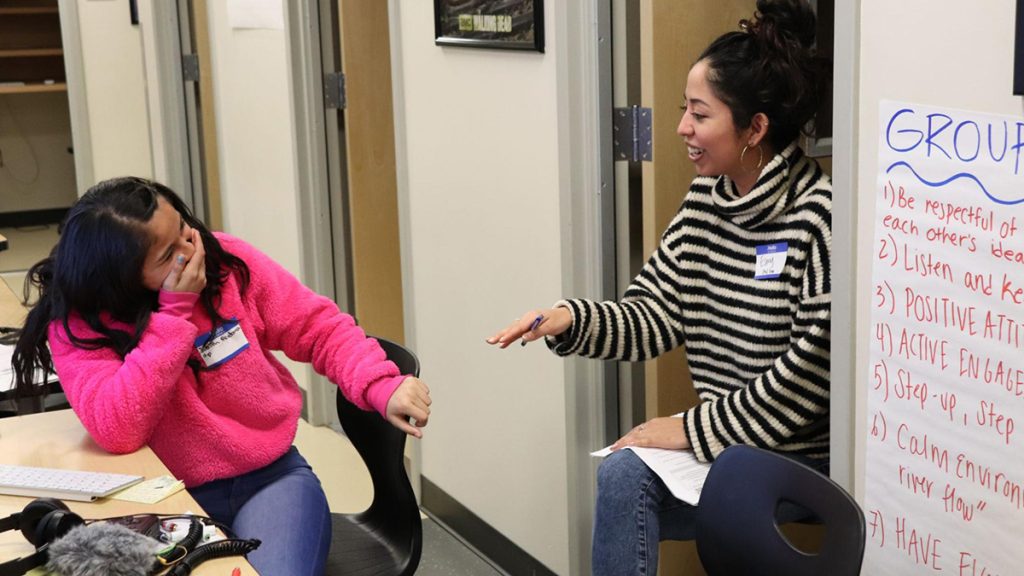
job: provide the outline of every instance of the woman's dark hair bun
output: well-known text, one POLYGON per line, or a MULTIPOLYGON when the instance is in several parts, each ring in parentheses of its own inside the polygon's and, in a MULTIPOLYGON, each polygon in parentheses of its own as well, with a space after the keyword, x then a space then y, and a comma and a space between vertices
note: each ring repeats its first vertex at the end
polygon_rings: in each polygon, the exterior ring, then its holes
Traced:
POLYGON ((754 21, 744 20, 740 25, 762 41, 764 45, 785 50, 787 46, 795 43, 804 48, 809 48, 815 43, 816 27, 816 15, 805 0, 757 0, 754 21))
POLYGON ((815 45, 817 22, 815 13, 806 0, 756 0, 756 11, 751 20, 740 20, 740 30, 725 33, 710 44, 697 60, 707 62, 708 79, 718 97, 729 106, 737 129, 747 128, 755 114, 764 113, 769 119, 768 143, 779 152, 802 133, 813 134, 817 127, 812 120, 827 96, 831 75, 831 62, 818 53, 815 45))

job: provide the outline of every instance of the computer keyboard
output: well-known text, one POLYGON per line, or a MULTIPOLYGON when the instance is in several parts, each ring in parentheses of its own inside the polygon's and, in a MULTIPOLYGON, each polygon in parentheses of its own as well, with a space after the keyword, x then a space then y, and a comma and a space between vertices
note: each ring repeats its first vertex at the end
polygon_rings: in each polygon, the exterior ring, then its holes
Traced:
POLYGON ((137 475, 58 469, 12 465, 0 465, 0 494, 36 497, 46 497, 82 501, 93 501, 107 496, 143 480, 143 476, 137 475))

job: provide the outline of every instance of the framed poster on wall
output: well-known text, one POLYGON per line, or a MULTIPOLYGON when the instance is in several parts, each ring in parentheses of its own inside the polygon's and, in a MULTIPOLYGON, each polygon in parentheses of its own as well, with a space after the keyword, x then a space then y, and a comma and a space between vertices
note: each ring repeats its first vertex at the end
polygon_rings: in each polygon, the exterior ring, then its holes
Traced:
POLYGON ((544 52, 543 0, 434 0, 435 34, 435 44, 442 45, 536 51, 544 52))

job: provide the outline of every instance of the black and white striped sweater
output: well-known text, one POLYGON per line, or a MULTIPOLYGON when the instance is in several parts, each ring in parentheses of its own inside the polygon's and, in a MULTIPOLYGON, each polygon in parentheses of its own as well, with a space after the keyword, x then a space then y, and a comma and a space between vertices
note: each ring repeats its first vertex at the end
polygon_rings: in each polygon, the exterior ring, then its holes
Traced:
POLYGON ((751 193, 739 198, 728 177, 697 177, 679 211, 663 235, 659 247, 617 303, 577 299, 560 301, 574 316, 571 330, 548 343, 557 354, 634 361, 652 358, 683 344, 700 404, 684 412, 683 426, 699 460, 711 461, 728 446, 741 443, 826 459, 829 447, 831 182, 814 160, 806 157, 794 142, 767 164, 751 193), (784 269, 776 279, 755 279, 756 248, 785 242, 788 246, 784 269))

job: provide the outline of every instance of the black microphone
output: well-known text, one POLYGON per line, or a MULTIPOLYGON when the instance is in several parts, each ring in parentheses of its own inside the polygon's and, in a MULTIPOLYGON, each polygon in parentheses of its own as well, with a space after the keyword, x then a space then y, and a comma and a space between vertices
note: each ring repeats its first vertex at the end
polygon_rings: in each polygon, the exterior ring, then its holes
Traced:
POLYGON ((46 570, 59 576, 146 576, 154 572, 158 552, 165 548, 166 544, 117 524, 99 522, 76 527, 49 545, 46 570))

